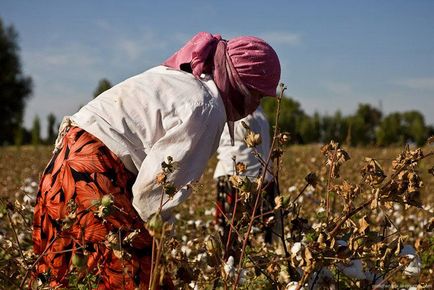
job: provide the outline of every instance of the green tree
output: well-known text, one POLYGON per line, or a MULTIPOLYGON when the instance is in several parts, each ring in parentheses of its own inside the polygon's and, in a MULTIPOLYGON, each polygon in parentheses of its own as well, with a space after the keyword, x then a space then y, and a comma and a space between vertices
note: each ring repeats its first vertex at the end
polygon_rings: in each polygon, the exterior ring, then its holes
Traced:
POLYGON ((33 121, 32 131, 32 135, 31 140, 32 145, 37 146, 41 143, 41 139, 40 135, 41 129, 40 122, 40 118, 37 116, 36 116, 33 121))
POLYGON ((376 138, 376 131, 381 121, 382 115, 381 111, 374 107, 368 104, 360 104, 354 116, 349 117, 348 121, 351 129, 351 145, 370 145, 375 144, 376 138))
POLYGON ((326 115, 321 118, 321 142, 326 143, 332 140, 342 143, 346 140, 348 129, 348 124, 347 119, 343 117, 339 110, 332 116, 326 115))
POLYGON ((55 127, 56 121, 56 116, 52 113, 50 113, 47 117, 47 143, 49 144, 53 144, 56 138, 56 131, 55 127))
POLYGON ((10 144, 14 143, 18 131, 22 125, 23 116, 26 102, 30 96, 32 91, 32 81, 30 77, 24 76, 21 70, 21 62, 18 54, 19 48, 17 43, 18 35, 13 26, 5 26, 0 18, 0 100, 1 104, 0 109, 0 145, 5 144, 10 144))
POLYGON ((405 141, 410 141, 415 142, 418 146, 422 146, 425 142, 428 136, 428 132, 427 128, 425 124, 424 116, 420 112, 416 111, 409 111, 402 114, 402 123, 405 141))
POLYGON ((21 147, 19 146, 23 145, 24 137, 24 128, 20 125, 19 125, 15 128, 14 133, 14 143, 17 147, 21 147))
MULTIPOLYGON (((292 140, 296 142, 300 141, 300 135, 298 129, 298 125, 303 119, 306 115, 302 109, 299 103, 292 99, 288 97, 283 97, 281 101, 279 125, 281 131, 289 132, 292 136, 292 140)), ((271 125, 274 125, 277 105, 276 98, 263 98, 261 103, 265 113, 271 125)))
POLYGON ((107 90, 111 88, 112 86, 110 82, 106 79, 104 78, 99 81, 98 85, 93 94, 93 98, 95 98, 102 93, 107 90))
POLYGON ((320 117, 318 113, 316 112, 313 117, 311 117, 307 115, 305 115, 299 118, 298 123, 297 130, 299 133, 304 144, 305 143, 310 143, 319 142, 320 140, 320 133, 321 135, 320 126, 320 117))
POLYGON ((376 139, 377 145, 384 146, 395 144, 402 144, 404 141, 403 133, 403 129, 401 124, 402 120, 402 116, 400 112, 395 112, 388 115, 382 120, 376 133, 376 139))

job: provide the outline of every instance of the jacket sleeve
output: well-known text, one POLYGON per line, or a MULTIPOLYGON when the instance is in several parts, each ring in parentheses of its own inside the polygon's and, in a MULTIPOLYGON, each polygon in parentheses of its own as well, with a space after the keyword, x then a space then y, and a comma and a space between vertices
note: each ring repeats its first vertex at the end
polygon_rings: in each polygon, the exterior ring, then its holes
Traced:
POLYGON ((133 205, 143 220, 147 220, 150 215, 158 211, 163 191, 161 185, 157 184, 156 179, 157 175, 162 171, 161 165, 163 161, 166 161, 168 156, 172 157, 174 162, 178 162, 178 166, 173 173, 169 175, 168 181, 173 182, 178 191, 170 201, 165 193, 163 201, 164 205, 162 213, 163 215, 187 198, 191 191, 186 188, 187 184, 195 181, 200 177, 204 170, 210 157, 215 151, 218 145, 221 132, 225 122, 220 113, 210 105, 199 105, 192 108, 186 108, 181 112, 179 112, 182 117, 177 125, 169 130, 154 144, 146 157, 140 167, 137 178, 132 188, 133 194, 133 205))

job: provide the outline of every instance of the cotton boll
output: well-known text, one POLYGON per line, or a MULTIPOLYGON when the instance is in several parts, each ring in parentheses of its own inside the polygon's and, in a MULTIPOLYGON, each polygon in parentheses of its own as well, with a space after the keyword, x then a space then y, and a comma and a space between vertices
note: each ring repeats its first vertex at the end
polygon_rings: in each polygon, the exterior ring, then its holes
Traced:
POLYGON ((397 217, 395 221, 396 226, 397 225, 400 225, 402 223, 403 219, 403 218, 401 215, 397 217))
POLYGON ((309 186, 309 188, 308 186, 304 192, 304 195, 308 197, 312 196, 315 191, 315 188, 313 186, 309 186))
POLYGON ((183 245, 181 248, 181 252, 183 252, 187 257, 190 256, 191 252, 192 252, 191 248, 190 248, 187 246, 183 245))
POLYGON ((225 264, 223 269, 227 276, 232 277, 234 277, 233 276, 235 272, 234 264, 234 260, 233 256, 230 256, 225 264))
POLYGON ((293 185, 294 186, 290 186, 288 189, 288 192, 291 193, 297 191, 297 187, 293 185))
POLYGON ((11 217, 12 221, 14 225, 22 224, 24 223, 24 219, 23 218, 19 213, 15 212, 14 212, 11 217))
POLYGON ((399 255, 399 256, 404 257, 411 259, 411 261, 404 269, 404 274, 410 276, 416 276, 420 274, 421 270, 421 260, 416 251, 412 246, 407 244, 408 245, 404 245, 404 246, 399 255))
POLYGON ((194 223, 196 228, 200 228, 202 226, 203 222, 200 220, 196 220, 194 223))
POLYGON ((30 194, 34 193, 35 191, 35 189, 33 187, 29 186, 26 186, 22 187, 22 189, 25 193, 30 194))
POLYGON ((24 233, 19 233, 17 237, 18 237, 19 244, 20 243, 22 243, 26 241, 27 235, 24 233))
MULTIPOLYGON (((287 290, 296 290, 298 287, 298 282, 293 281, 289 283, 288 283, 285 288, 287 290)), ((303 287, 298 288, 301 290, 305 290, 305 288, 303 287)))
POLYGON ((208 255, 205 251, 204 253, 200 253, 196 256, 195 261, 200 262, 206 262, 206 259, 208 255))
POLYGON ((301 261, 303 260, 302 253, 302 244, 300 242, 296 242, 291 248, 291 257, 296 259, 297 261, 301 261))
POLYGON ((197 283, 193 281, 189 283, 189 287, 191 287, 191 289, 196 290, 198 290, 199 289, 197 283))
POLYGON ((295 255, 299 252, 301 251, 301 246, 302 246, 300 242, 296 242, 296 244, 295 242, 291 248, 291 252, 294 256, 295 255))
POLYGON ((341 264, 341 263, 337 265, 338 269, 344 273, 348 277, 361 280, 366 278, 363 268, 362 262, 360 259, 356 259, 351 261, 348 265, 341 264))
POLYGON ((210 216, 214 216, 215 214, 215 208, 213 208, 205 210, 205 213, 203 214, 210 216))
POLYGON ((32 204, 36 202, 36 196, 32 194, 33 195, 29 194, 25 194, 23 197, 23 202, 28 204, 32 204))
POLYGON ((320 213, 324 213, 326 211, 324 207, 319 207, 316 212, 319 214, 320 213))
POLYGON ((260 233, 261 231, 262 230, 258 227, 254 226, 252 226, 251 232, 254 234, 260 233))

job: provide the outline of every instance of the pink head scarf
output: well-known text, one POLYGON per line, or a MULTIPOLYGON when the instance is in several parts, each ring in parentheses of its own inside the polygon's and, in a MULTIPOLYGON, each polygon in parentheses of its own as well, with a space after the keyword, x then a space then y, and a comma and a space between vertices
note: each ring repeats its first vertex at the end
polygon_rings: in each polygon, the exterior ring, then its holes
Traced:
POLYGON ((271 46, 261 39, 251 36, 244 36, 235 38, 228 41, 222 39, 220 35, 214 35, 204 32, 199 32, 177 52, 165 61, 162 65, 187 71, 198 77, 203 73, 211 74, 224 102, 229 126, 234 126, 232 122, 241 119, 254 111, 257 107, 262 96, 275 96, 277 87, 280 77, 280 63, 277 55, 271 46), (262 94, 260 98, 257 93, 262 94))

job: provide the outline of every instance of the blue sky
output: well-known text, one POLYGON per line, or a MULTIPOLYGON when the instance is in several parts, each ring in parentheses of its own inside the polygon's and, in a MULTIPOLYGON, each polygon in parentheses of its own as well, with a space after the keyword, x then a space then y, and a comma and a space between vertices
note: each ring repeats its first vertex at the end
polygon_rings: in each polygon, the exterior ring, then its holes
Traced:
POLYGON ((107 78, 114 84, 160 63, 180 47, 187 40, 199 31, 219 33, 225 38, 243 35, 259 36, 267 41, 276 49, 282 64, 282 80, 288 87, 287 94, 299 102, 307 113, 332 114, 339 109, 343 114, 352 114, 360 103, 368 103, 381 108, 385 114, 395 111, 420 110, 425 116, 427 123, 434 124, 434 1, 427 0, 409 1, 354 1, 350 0, 310 1, 204 1, 117 1, 113 0, 97 1, 30 1, 0 0, 0 16, 6 25, 13 24, 18 32, 24 72, 34 79, 34 93, 26 108, 25 123, 28 128, 37 113, 42 119, 44 129, 46 115, 52 111, 60 118, 65 115, 74 113, 80 105, 89 102, 100 78, 107 78))

